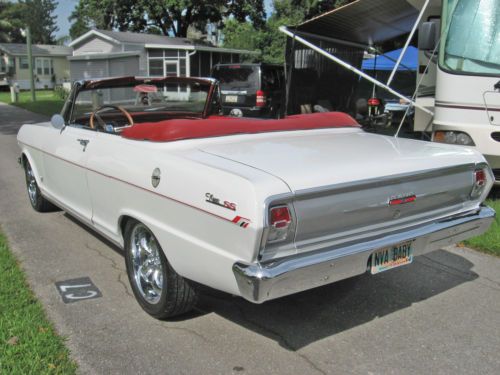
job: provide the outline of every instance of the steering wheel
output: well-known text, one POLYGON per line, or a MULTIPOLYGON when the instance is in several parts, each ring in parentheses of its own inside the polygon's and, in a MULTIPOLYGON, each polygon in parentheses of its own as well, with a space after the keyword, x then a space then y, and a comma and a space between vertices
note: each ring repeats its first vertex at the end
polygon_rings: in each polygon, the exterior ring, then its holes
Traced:
POLYGON ((98 125, 105 129, 106 124, 99 115, 98 112, 102 111, 103 109, 108 108, 114 109, 122 113, 127 119, 128 123, 127 127, 133 125, 134 123, 133 119, 129 112, 124 109, 124 108, 120 106, 108 105, 102 105, 97 109, 93 112, 92 112, 90 116, 89 123, 91 129, 96 129, 96 125, 94 122, 94 118, 98 119, 97 120, 98 125))

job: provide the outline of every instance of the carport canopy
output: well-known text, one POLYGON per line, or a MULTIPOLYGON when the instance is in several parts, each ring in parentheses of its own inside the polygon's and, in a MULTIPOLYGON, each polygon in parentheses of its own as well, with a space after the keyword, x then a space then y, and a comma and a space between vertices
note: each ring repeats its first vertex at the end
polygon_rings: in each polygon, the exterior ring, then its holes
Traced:
MULTIPOLYGON (((351 3, 320 15, 295 26, 288 27, 289 31, 306 36, 310 34, 314 36, 340 40, 366 46, 376 45, 411 32, 419 14, 418 10, 405 0, 357 0, 351 3)), ((416 0, 417 6, 424 2, 416 0)))
MULTIPOLYGON (((278 29, 291 38, 322 55, 361 77, 386 90, 395 96, 409 103, 432 116, 433 112, 427 108, 415 102, 414 98, 409 98, 393 89, 390 85, 422 17, 429 4, 436 0, 357 0, 351 3, 320 15, 295 26, 283 27, 278 29), (320 44, 322 40, 357 48, 369 50, 373 47, 380 47, 383 43, 404 35, 408 35, 404 46, 386 83, 377 80, 351 64, 334 55, 336 51, 323 49, 320 44)), ((380 48, 375 48, 376 52, 380 48)))

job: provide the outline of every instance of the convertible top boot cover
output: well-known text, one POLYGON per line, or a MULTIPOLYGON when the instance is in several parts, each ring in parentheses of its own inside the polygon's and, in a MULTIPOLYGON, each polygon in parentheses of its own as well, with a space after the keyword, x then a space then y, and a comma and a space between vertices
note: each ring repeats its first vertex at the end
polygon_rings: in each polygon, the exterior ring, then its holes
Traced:
POLYGON ((359 127, 360 125, 348 114, 340 112, 306 114, 289 116, 283 119, 273 119, 269 120, 261 119, 238 118, 218 116, 214 116, 204 119, 171 119, 158 122, 139 123, 129 128, 124 129, 121 135, 125 138, 137 140, 144 140, 158 142, 166 142, 189 139, 227 136, 239 134, 249 134, 273 132, 303 130, 348 127, 359 127))

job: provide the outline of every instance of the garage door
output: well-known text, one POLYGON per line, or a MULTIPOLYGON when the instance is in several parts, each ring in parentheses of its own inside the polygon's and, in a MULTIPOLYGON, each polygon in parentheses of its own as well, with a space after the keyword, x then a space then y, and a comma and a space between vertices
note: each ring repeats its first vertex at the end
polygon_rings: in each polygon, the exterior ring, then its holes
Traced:
POLYGON ((70 65, 71 79, 72 81, 84 79, 96 78, 100 78, 109 76, 108 69, 108 60, 85 60, 83 61, 70 61, 70 65))

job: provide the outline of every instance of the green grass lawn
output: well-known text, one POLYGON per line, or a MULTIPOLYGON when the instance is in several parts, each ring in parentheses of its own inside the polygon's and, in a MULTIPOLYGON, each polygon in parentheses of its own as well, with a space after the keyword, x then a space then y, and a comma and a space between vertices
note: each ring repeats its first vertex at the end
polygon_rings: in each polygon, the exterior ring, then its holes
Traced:
POLYGON ((49 116, 60 112, 64 103, 64 100, 60 98, 51 90, 36 90, 36 102, 31 102, 31 95, 30 91, 21 91, 19 95, 19 103, 11 103, 10 92, 0 92, 0 101, 8 104, 12 104, 30 111, 49 116))
POLYGON ((27 283, 24 275, 14 257, 9 251, 5 237, 0 232, 0 374, 75 374, 77 366, 69 357, 69 350, 64 346, 64 341, 55 331, 52 325, 47 319, 41 304, 36 300, 27 283))
POLYGON ((480 236, 472 238, 464 242, 466 246, 491 254, 498 256, 500 256, 500 198, 495 200, 488 200, 484 203, 493 208, 497 213, 495 221, 490 228, 488 232, 480 236))

